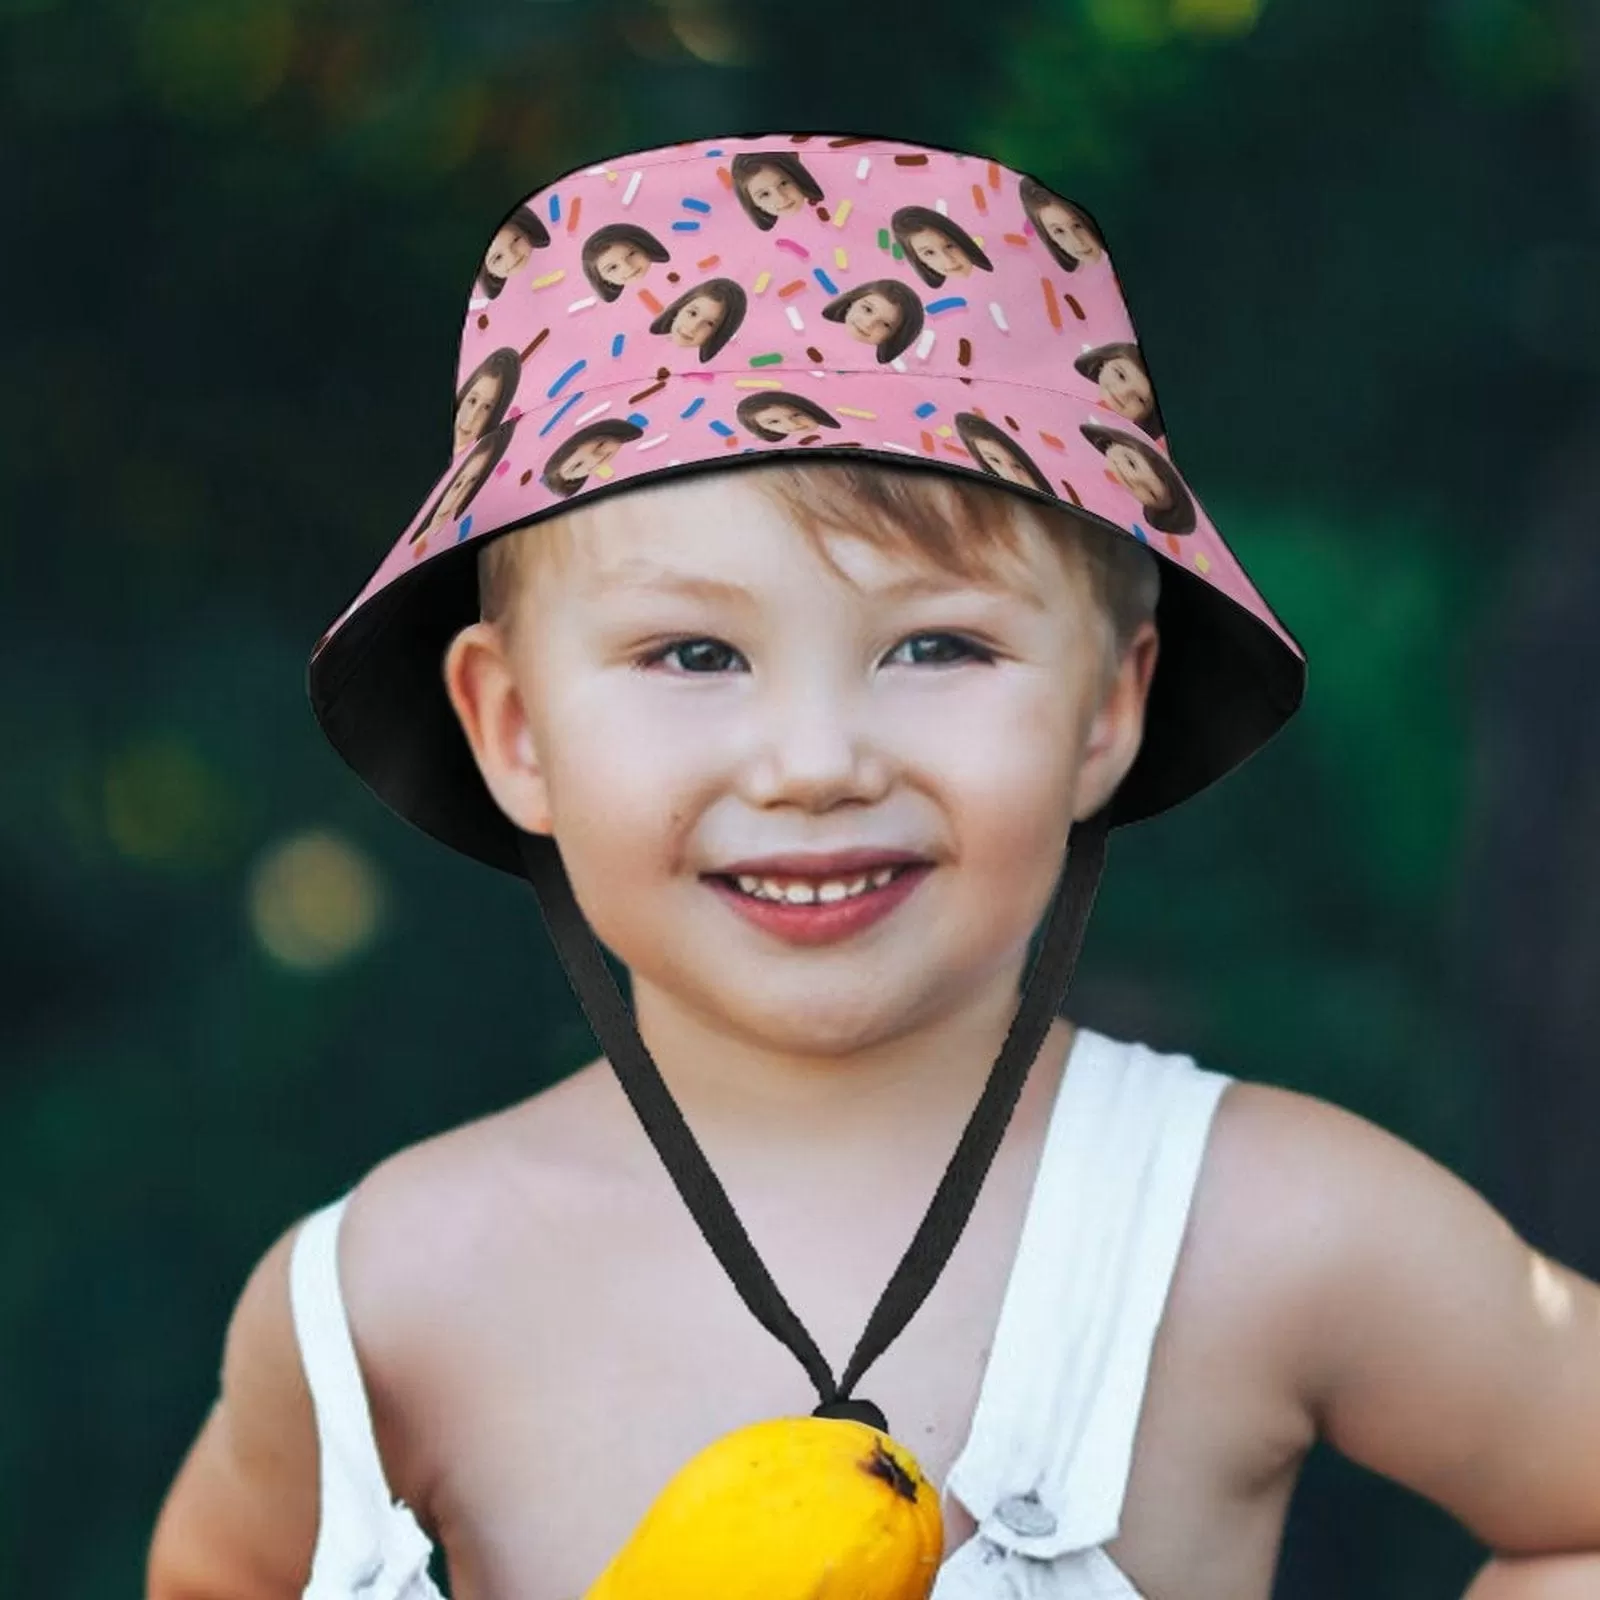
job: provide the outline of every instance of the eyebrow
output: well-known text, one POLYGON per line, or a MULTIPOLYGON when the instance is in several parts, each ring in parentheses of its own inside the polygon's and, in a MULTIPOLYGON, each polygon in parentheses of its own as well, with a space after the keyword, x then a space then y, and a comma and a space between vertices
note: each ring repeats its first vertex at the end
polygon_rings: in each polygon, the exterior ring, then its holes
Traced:
MULTIPOLYGON (((748 588, 722 580, 680 572, 637 557, 613 565, 599 576, 598 588, 648 588, 708 601, 727 601, 747 605, 754 599, 748 588)), ((870 600, 890 603, 925 598, 939 598, 961 588, 973 588, 1005 598, 1016 598, 1039 612, 1048 609, 1041 595, 1015 585, 921 573, 908 575, 889 584, 860 591, 870 600)))
POLYGON ((600 591, 619 589, 652 589, 710 601, 731 601, 749 603, 752 597, 746 588, 720 580, 676 571, 639 558, 632 558, 609 566, 597 574, 592 587, 600 591))

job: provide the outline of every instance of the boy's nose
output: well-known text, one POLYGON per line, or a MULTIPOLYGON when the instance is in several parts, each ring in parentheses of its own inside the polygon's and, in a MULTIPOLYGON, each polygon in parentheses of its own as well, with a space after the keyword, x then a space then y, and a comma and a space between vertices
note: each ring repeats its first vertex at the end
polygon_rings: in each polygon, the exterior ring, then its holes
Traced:
POLYGON ((850 801, 872 801, 881 797, 889 785, 892 764, 865 720, 843 697, 818 691, 788 699, 781 705, 771 701, 763 708, 756 748, 747 766, 746 797, 758 805, 792 804, 819 810, 850 801))

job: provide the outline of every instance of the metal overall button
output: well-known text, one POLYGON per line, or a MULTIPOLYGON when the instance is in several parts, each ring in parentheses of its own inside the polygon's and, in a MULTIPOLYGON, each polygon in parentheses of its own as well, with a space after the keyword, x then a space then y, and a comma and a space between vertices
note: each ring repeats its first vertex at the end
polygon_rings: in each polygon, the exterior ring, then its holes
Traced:
POLYGON ((1054 1514, 1040 1503, 1036 1492, 1032 1491, 1025 1495, 1006 1497, 996 1506, 995 1513, 1001 1522, 1015 1534, 1025 1537, 1042 1537, 1050 1535, 1056 1530, 1057 1520, 1054 1514))

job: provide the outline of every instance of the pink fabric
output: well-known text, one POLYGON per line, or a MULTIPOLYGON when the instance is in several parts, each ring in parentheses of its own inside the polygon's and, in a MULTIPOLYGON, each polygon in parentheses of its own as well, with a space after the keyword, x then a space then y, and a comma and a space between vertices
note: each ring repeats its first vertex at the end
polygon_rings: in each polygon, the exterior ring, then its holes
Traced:
POLYGON ((792 454, 844 443, 1038 485, 1133 534, 1166 560, 1184 566, 1266 623, 1297 658, 1301 655, 1170 463, 1166 443, 1111 407, 1108 391, 1073 366, 1088 349, 1138 340, 1108 255, 1068 268, 1024 204, 1022 175, 994 161, 900 141, 773 134, 665 146, 584 168, 538 191, 525 202, 548 239, 533 243, 493 296, 475 279, 460 348, 458 386, 494 355, 516 377, 513 395, 487 382, 504 418, 453 460, 376 573, 316 648, 379 589, 461 540, 482 538, 550 507, 579 502, 585 490, 678 463, 724 459, 751 448, 792 454), (931 284, 896 246, 892 220, 906 207, 923 207, 957 225, 993 268, 986 271, 954 234, 972 266, 931 284), (603 226, 643 228, 661 254, 608 301, 585 271, 584 247, 603 226), (891 312, 904 347, 892 361, 822 311, 874 280, 894 285, 856 309, 891 312), (801 398, 837 422, 764 440, 738 412, 740 402, 775 391, 801 398), (736 155, 781 155, 782 161, 745 178, 758 188, 782 170, 792 207, 763 230, 738 200, 732 168, 736 155), (555 452, 619 422, 630 437, 601 444, 613 458, 590 464, 569 497, 546 485, 555 452), (650 325, 682 299, 735 328, 712 357, 650 325), (1000 431, 1007 449, 987 460, 973 455, 971 417, 1000 431), (738 286, 743 312, 690 294, 706 283, 738 286), (426 515, 454 482, 461 500, 420 537, 426 515), (1153 508, 1126 480, 1143 475, 1153 508))

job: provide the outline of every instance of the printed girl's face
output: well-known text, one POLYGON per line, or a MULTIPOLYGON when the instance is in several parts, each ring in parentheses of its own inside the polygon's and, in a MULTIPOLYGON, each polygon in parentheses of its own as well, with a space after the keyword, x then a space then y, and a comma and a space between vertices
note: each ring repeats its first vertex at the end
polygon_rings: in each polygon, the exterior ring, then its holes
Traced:
POLYGON ((489 273, 502 279, 508 278, 526 262, 531 252, 531 242, 522 230, 510 224, 505 224, 497 231, 486 253, 484 264, 489 273))
POLYGON ((876 291, 862 293, 850 306, 845 317, 846 324, 857 339, 878 346, 891 337, 900 325, 902 315, 898 307, 886 296, 876 291))
POLYGON ((558 476, 566 481, 579 481, 613 459, 620 449, 621 441, 615 437, 599 436, 587 440, 566 457, 558 471, 558 476))
POLYGON ((1142 422, 1151 414, 1154 402, 1153 391, 1147 375, 1137 361, 1125 356, 1118 356, 1107 361, 1101 366, 1098 379, 1103 395, 1111 409, 1131 421, 1142 422))
POLYGON ((753 203, 761 210, 775 216, 787 215, 805 209, 805 198, 800 188, 788 173, 776 166, 763 166, 754 171, 746 181, 746 190, 753 203))
POLYGON ((670 329, 670 335, 675 343, 684 347, 702 347, 720 325, 725 315, 725 307, 719 299, 707 294, 695 294, 676 313, 670 329))
POLYGON ((928 227, 914 231, 907 236, 908 243, 919 259, 936 273, 946 276, 969 276, 973 270, 973 263, 960 244, 938 230, 928 227))
POLYGON ((650 258, 636 243, 620 240, 606 246, 595 259, 596 272, 605 282, 621 287, 646 274, 652 264, 650 258))
POLYGON ((1086 222, 1075 212, 1059 204, 1051 203, 1039 208, 1039 221, 1052 240, 1069 255, 1086 264, 1097 261, 1102 253, 1100 244, 1086 222))
POLYGON ((753 411, 753 421, 770 432, 792 434, 813 431, 818 425, 815 419, 793 405, 782 402, 772 402, 753 411))
POLYGON ((468 387, 461 397, 455 418, 454 431, 455 452, 458 453, 480 437, 499 398, 500 384, 491 373, 481 373, 468 387))
POLYGON ((1127 489, 1148 509, 1162 509, 1172 506, 1171 490, 1142 451, 1132 446, 1113 442, 1106 451, 1106 463, 1127 489))
POLYGON ((481 453, 464 462, 443 492, 433 514, 424 527, 431 529, 456 520, 462 513, 465 504, 484 475, 487 457, 481 453))
POLYGON ((573 509, 562 558, 530 572, 509 642, 478 623, 452 645, 445 673, 459 715, 474 675, 477 715, 462 717, 491 793, 519 826, 558 838, 579 904, 600 939, 630 968, 642 1030, 698 1018, 765 1050, 843 1055, 982 1003, 1009 1017, 1030 934, 1048 905, 1073 817, 1098 807, 1137 751, 1121 739, 1117 695, 1101 703, 1104 637, 1087 585, 1029 516, 1020 570, 982 586, 844 534, 826 536, 837 573, 783 510, 738 473, 690 478, 573 509), (738 911, 730 865, 778 853, 869 849, 909 851, 927 867, 908 900, 870 927, 831 944, 795 946, 753 925, 738 911))
POLYGON ((997 441, 979 437, 975 447, 979 455, 993 472, 1009 481, 1033 488, 1037 487, 1036 481, 1014 454, 997 441))

